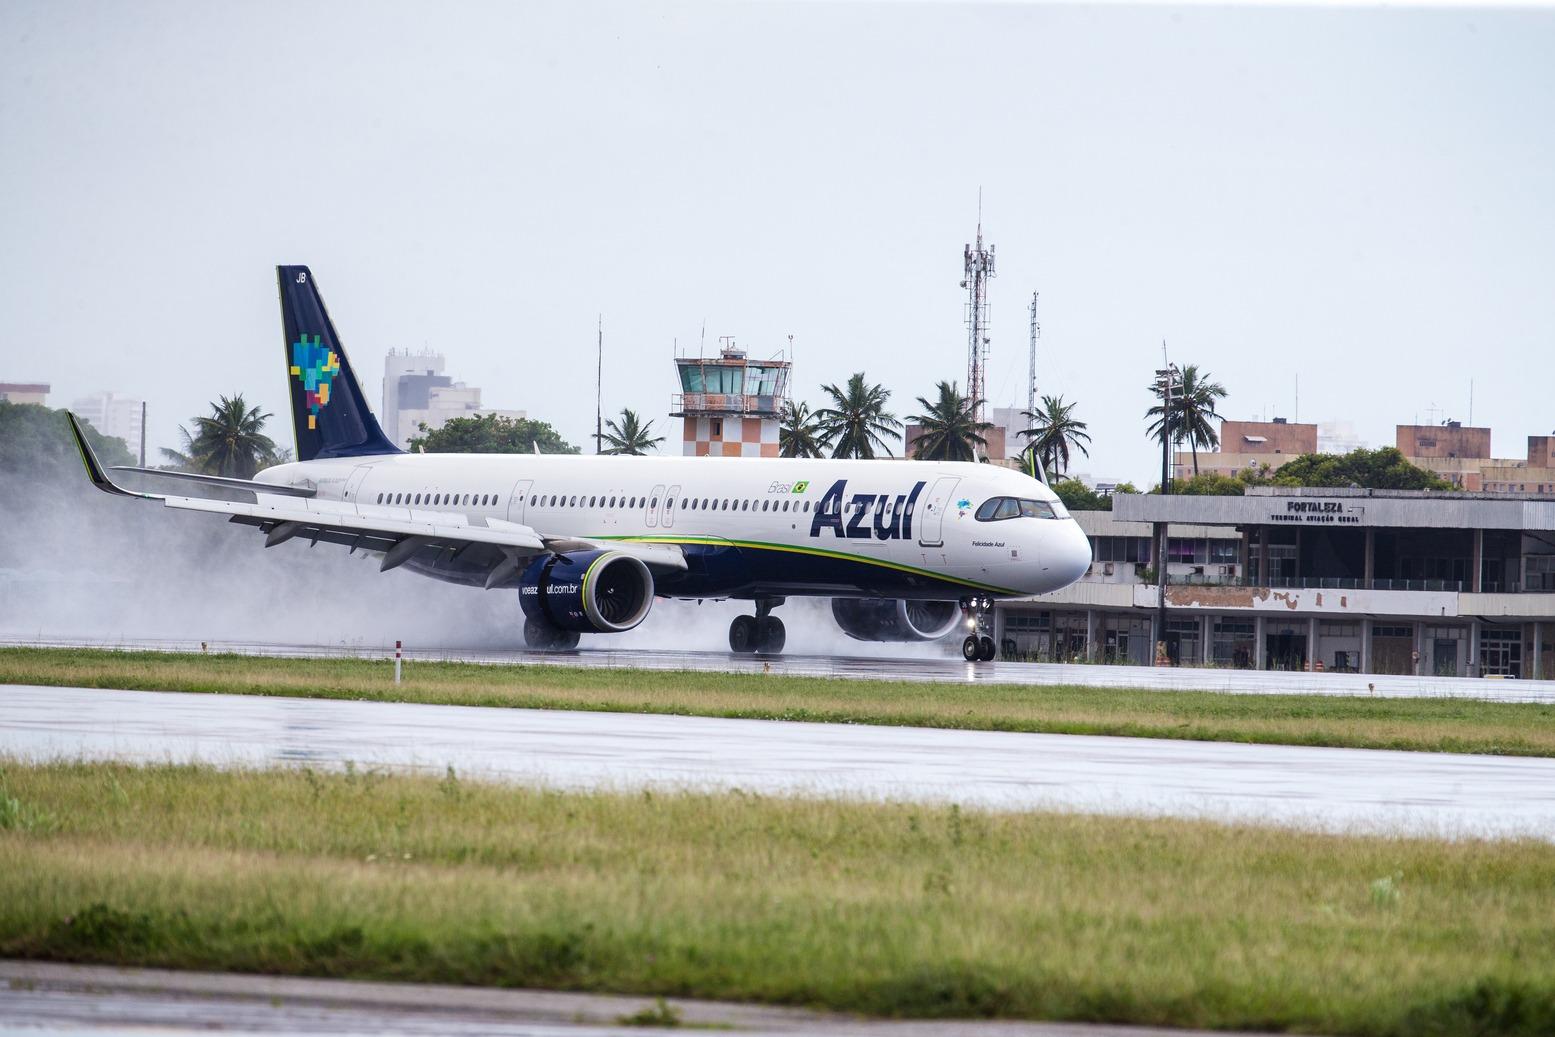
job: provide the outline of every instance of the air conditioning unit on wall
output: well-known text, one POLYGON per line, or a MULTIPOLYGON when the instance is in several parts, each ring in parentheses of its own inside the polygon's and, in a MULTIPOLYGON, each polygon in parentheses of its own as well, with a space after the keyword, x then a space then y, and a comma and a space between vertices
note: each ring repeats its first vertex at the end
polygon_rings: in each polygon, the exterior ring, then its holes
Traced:
POLYGON ((1108 562, 1103 565, 1103 574, 1106 576, 1110 576, 1114 575, 1114 563, 1108 562))

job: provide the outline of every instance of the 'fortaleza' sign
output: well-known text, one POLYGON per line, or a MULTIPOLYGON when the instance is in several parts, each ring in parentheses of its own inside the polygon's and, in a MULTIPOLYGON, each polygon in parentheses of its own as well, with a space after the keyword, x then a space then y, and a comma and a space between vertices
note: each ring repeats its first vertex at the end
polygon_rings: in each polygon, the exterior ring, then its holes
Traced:
POLYGON ((1361 524, 1364 513, 1364 507, 1349 505, 1337 500, 1302 500, 1286 500, 1284 510, 1270 515, 1270 521, 1278 523, 1323 524, 1361 524))

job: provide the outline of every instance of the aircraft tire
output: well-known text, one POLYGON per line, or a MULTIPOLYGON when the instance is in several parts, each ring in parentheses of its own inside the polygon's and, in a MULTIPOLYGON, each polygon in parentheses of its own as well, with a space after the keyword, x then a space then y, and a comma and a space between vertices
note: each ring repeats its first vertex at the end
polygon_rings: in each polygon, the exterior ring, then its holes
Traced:
POLYGON ((982 635, 978 640, 978 660, 986 662, 994 660, 996 653, 996 646, 992 638, 986 635, 982 635))
POLYGON ((981 660, 981 645, 976 635, 968 635, 964 640, 962 644, 962 650, 964 659, 969 662, 976 662, 981 660))
POLYGON ((564 651, 576 648, 579 642, 579 633, 572 631, 564 631, 533 617, 526 617, 524 627, 524 636, 526 644, 533 649, 545 651, 564 651))
POLYGON ((731 623, 729 633, 729 643, 731 651, 738 654, 749 654, 755 652, 758 641, 758 625, 754 616, 742 615, 735 618, 731 623))
POLYGON ((786 642, 786 631, 782 620, 771 615, 757 619, 757 637, 755 651, 761 654, 774 655, 781 654, 786 642))

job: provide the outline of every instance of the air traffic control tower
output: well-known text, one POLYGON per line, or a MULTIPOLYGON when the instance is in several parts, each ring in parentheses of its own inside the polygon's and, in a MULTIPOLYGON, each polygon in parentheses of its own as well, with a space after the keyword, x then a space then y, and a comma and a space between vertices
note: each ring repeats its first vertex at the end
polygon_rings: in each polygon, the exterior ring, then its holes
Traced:
POLYGON ((688 456, 779 457, 779 416, 787 397, 790 360, 751 361, 731 338, 724 338, 717 358, 675 358, 681 392, 672 396, 671 417, 683 418, 683 455, 688 456))

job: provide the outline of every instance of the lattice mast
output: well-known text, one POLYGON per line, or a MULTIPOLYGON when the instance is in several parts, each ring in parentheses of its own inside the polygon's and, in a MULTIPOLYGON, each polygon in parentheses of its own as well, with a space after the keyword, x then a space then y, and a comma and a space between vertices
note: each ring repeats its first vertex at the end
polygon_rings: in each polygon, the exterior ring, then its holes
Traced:
POLYGON ((1030 327, 1027 414, 1035 415, 1037 408, 1037 351, 1040 334, 1040 325, 1037 316, 1039 293, 1034 291, 1029 308, 1030 327))
POLYGON ((960 285, 969 292, 966 321, 969 334, 967 389, 968 397, 975 402, 974 421, 981 422, 985 420, 986 396, 986 371, 991 341, 988 324, 987 281, 995 275, 995 246, 990 245, 985 248, 981 223, 981 202, 979 198, 979 214, 975 247, 971 244, 966 245, 964 251, 964 279, 960 285))

